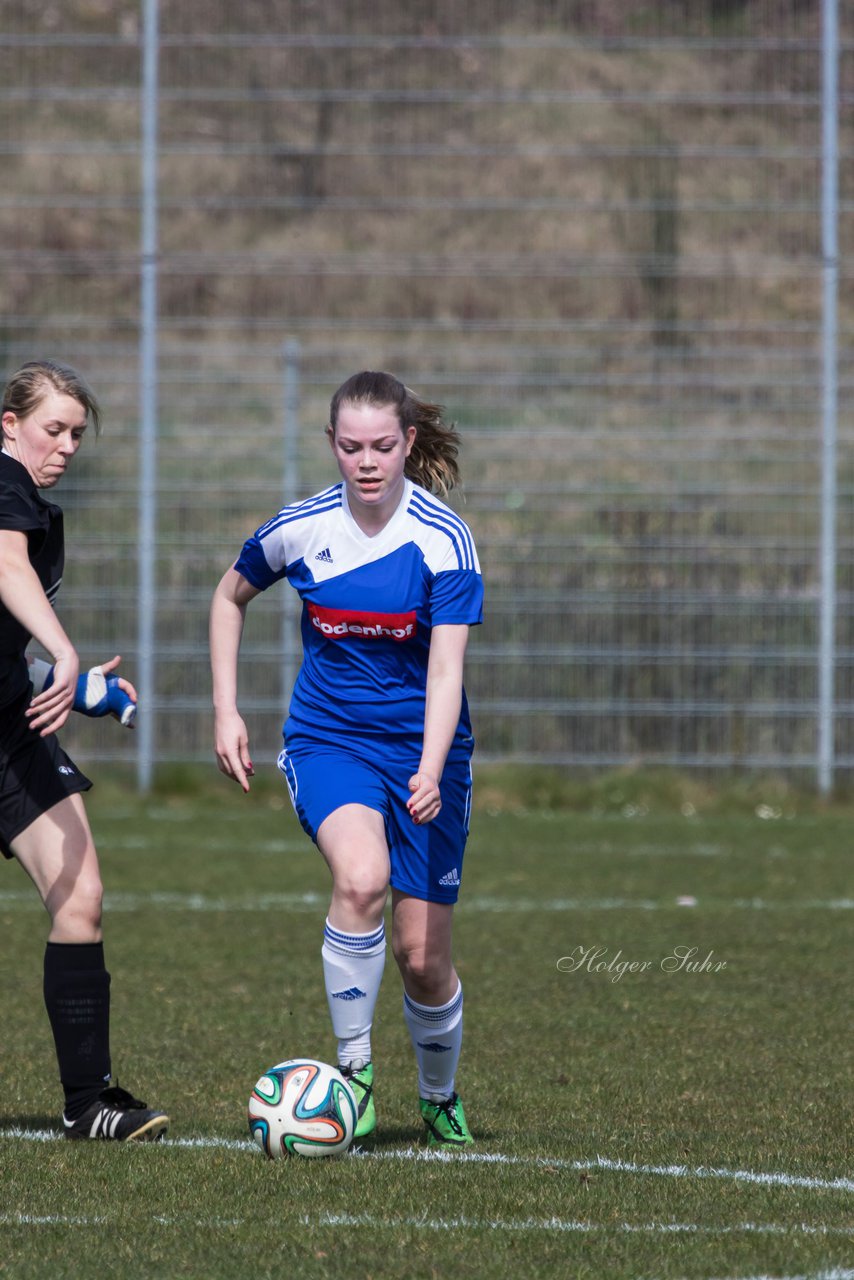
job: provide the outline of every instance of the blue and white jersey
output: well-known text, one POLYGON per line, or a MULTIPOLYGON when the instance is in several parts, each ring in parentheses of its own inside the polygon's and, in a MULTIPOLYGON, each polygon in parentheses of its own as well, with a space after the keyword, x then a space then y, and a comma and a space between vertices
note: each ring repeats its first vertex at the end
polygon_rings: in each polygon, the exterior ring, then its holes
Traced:
MULTIPOLYGON (((427 668, 432 627, 442 624, 479 624, 482 620, 483 584, 474 542, 465 522, 443 502, 407 479, 400 505, 383 530, 372 537, 364 533, 350 514, 345 486, 340 482, 307 500, 283 508, 245 543, 234 568, 260 591, 286 577, 303 601, 302 620, 303 663, 292 694, 288 730, 326 737, 344 732, 372 737, 423 736, 427 668)), ((465 694, 452 756, 471 752, 471 730, 465 694)))

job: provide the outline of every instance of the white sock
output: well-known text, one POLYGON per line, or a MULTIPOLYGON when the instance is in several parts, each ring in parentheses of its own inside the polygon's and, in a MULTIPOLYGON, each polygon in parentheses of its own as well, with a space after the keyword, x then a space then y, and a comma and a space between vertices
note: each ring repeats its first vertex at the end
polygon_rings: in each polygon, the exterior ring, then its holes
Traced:
POLYGON ((421 1005, 404 993, 404 1015, 412 1041, 418 1067, 419 1095, 427 1100, 440 1101, 448 1098, 454 1093, 455 1075, 461 1051, 463 1023, 463 991, 460 983, 455 996, 445 1005, 437 1007, 421 1005))
POLYGON ((342 1065, 359 1063, 363 1065, 371 1060, 371 1044, 370 1033, 384 968, 386 947, 384 923, 369 934, 348 934, 335 929, 326 919, 322 952, 324 978, 333 1030, 338 1040, 338 1062, 342 1065))

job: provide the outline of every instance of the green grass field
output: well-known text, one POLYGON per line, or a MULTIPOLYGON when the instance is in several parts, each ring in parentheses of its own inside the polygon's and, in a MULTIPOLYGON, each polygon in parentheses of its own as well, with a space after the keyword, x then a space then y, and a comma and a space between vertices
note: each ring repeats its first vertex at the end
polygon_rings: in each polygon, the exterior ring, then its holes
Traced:
POLYGON ((744 804, 736 811, 628 803, 593 812, 523 809, 501 803, 501 788, 484 788, 474 822, 456 928, 456 958, 466 991, 466 1036, 458 1084, 478 1144, 468 1156, 428 1157, 417 1110, 414 1068, 400 1011, 401 989, 393 962, 387 968, 374 1037, 380 1128, 371 1147, 340 1159, 269 1162, 250 1144, 244 1108, 252 1085, 265 1068, 287 1056, 335 1056, 319 971, 327 876, 277 787, 264 784, 245 799, 214 776, 201 786, 144 800, 113 782, 96 787, 89 805, 108 888, 107 955, 113 978, 113 1059, 118 1080, 171 1113, 170 1138, 158 1146, 73 1145, 59 1140, 56 1068, 41 996, 41 959, 47 919, 17 866, 3 865, 0 886, 4 1011, 0 1129, 0 1275, 20 1277, 396 1277, 854 1277, 854 1192, 849 973, 852 952, 851 813, 744 804))

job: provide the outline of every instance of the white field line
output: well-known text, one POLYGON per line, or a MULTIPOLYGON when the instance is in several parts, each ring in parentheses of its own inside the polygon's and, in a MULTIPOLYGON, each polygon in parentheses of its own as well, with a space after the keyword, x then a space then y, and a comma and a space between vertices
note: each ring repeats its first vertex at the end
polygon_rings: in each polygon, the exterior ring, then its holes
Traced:
MULTIPOLYGON (((488 895, 463 896, 456 909, 464 913, 562 913, 570 911, 592 912, 626 910, 655 911, 659 910, 709 908, 717 910, 776 911, 800 910, 839 911, 854 910, 854 898, 811 900, 724 899, 712 898, 680 903, 676 899, 612 898, 559 898, 504 897, 488 895)), ((310 891, 299 893, 274 893, 237 897, 211 896, 199 893, 157 892, 106 892, 103 899, 106 912, 128 912, 151 908, 161 911, 184 911, 192 913, 267 912, 314 913, 328 906, 328 895, 310 891)), ((33 890, 0 890, 0 911, 43 911, 43 905, 33 890)))
POLYGON ((804 1223, 784 1224, 745 1222, 732 1225, 708 1225, 692 1223, 658 1222, 638 1223, 598 1223, 587 1220, 566 1220, 554 1217, 541 1219, 531 1218, 509 1220, 465 1217, 439 1218, 417 1215, 389 1217, 365 1213, 355 1214, 325 1212, 314 1215, 302 1215, 301 1220, 306 1226, 360 1227, 397 1229, 402 1227, 437 1231, 498 1229, 514 1232, 546 1231, 589 1234, 615 1231, 627 1234, 701 1235, 725 1236, 741 1234, 831 1236, 854 1237, 854 1227, 832 1228, 804 1223))
MULTIPOLYGON (((401 1228, 443 1232, 466 1230, 499 1230, 513 1233, 546 1232, 581 1234, 609 1234, 722 1237, 749 1234, 767 1236, 854 1237, 854 1227, 828 1227, 802 1223, 789 1224, 745 1222, 729 1225, 710 1225, 687 1222, 603 1223, 554 1217, 514 1219, 473 1218, 466 1216, 439 1218, 423 1215, 383 1216, 366 1213, 355 1214, 325 1212, 300 1215, 300 1221, 305 1227, 360 1228, 397 1230, 401 1228)), ((73 1215, 2 1212, 0 1216, 0 1226, 36 1227, 102 1226, 110 1222, 110 1217, 103 1215, 73 1215)), ((201 1217, 192 1213, 142 1215, 146 1220, 162 1226, 191 1227, 228 1230, 251 1223, 253 1219, 242 1217, 201 1217)))
POLYGON ((599 1157, 585 1161, 543 1157, 522 1157, 476 1152, 447 1152, 440 1150, 409 1148, 401 1151, 371 1153, 370 1158, 445 1161, 466 1161, 507 1165, 520 1165, 567 1169, 580 1172, 611 1171, 646 1176, 730 1180, 765 1186, 797 1187, 814 1190, 837 1190, 854 1194, 854 1179, 845 1177, 828 1179, 774 1172, 767 1173, 742 1170, 678 1165, 656 1166, 599 1157))
MULTIPOLYGON (((462 1163, 566 1169, 575 1172, 611 1172, 680 1179, 709 1179, 738 1182, 762 1186, 837 1191, 854 1194, 854 1178, 844 1177, 829 1179, 778 1172, 765 1172, 701 1166, 641 1164, 599 1156, 586 1160, 572 1160, 564 1158, 514 1156, 500 1153, 446 1151, 412 1147, 389 1151, 367 1152, 355 1146, 345 1158, 350 1159, 411 1161, 434 1163, 462 1163)), ((153 1148, 210 1149, 245 1151, 261 1154, 257 1145, 253 1140, 199 1136, 182 1138, 164 1138, 153 1148)), ((20 1127, 0 1129, 0 1138, 45 1142, 62 1141, 64 1136, 57 1130, 31 1130, 20 1127)))
MULTIPOLYGON (((731 1277, 726 1280, 854 1280, 854 1270, 846 1268, 835 1268, 825 1269, 818 1272, 812 1272, 808 1274, 790 1275, 783 1275, 779 1274, 773 1276, 767 1273, 745 1277, 731 1277)), ((724 1280, 724 1278, 718 1277, 713 1280, 724 1280)))

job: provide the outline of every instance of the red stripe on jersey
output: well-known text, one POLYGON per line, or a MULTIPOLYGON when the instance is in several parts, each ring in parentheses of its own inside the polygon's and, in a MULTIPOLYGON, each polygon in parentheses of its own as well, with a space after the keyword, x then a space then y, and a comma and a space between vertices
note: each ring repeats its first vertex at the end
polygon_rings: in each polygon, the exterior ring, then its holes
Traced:
POLYGON ((341 639, 352 637, 367 639, 391 639, 397 641, 405 641, 415 637, 417 626, 416 613, 412 611, 397 614, 330 609, 307 601, 307 611, 313 627, 329 639, 341 639))

